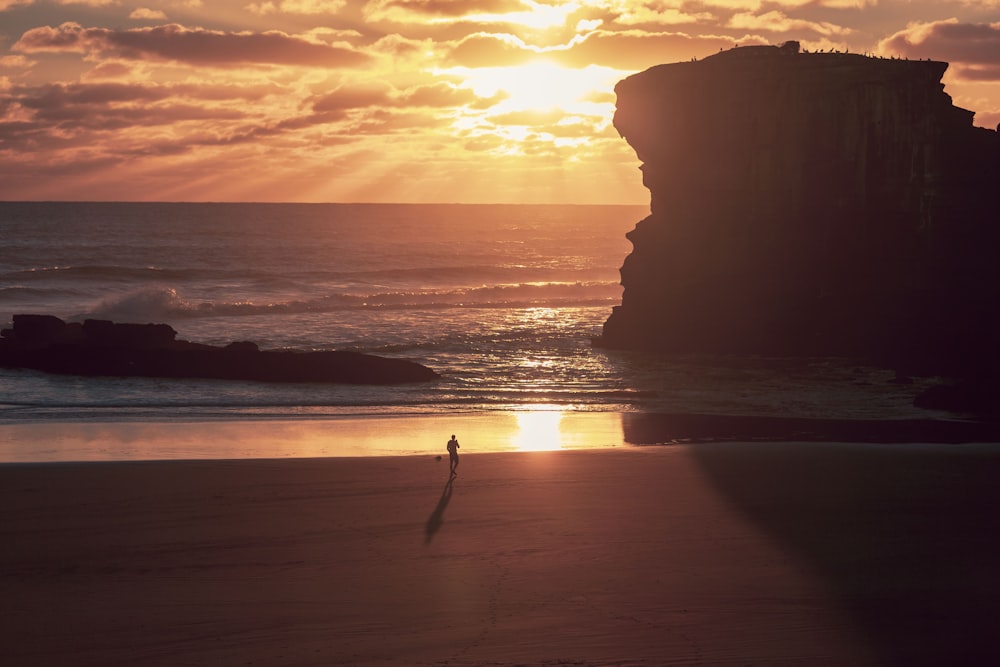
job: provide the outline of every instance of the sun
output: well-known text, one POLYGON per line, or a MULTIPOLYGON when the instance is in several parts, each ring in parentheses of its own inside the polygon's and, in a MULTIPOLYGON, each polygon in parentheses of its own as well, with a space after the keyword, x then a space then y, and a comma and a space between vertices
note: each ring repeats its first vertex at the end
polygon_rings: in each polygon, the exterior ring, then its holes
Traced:
POLYGON ((542 59, 521 65, 504 67, 485 67, 477 68, 455 67, 441 73, 460 76, 464 81, 463 86, 472 90, 478 97, 486 99, 496 96, 503 97, 490 111, 497 113, 504 113, 525 111, 548 112, 559 110, 568 113, 590 114, 597 115, 607 113, 611 107, 611 103, 594 102, 595 97, 601 93, 610 93, 615 83, 622 78, 623 72, 611 68, 596 66, 581 68, 569 68, 548 60, 542 59))

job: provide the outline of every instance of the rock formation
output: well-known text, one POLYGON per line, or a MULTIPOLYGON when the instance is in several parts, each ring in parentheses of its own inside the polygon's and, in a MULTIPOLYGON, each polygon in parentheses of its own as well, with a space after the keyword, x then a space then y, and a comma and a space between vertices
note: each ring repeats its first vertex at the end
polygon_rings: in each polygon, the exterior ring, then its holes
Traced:
POLYGON ((1000 144, 995 131, 973 127, 973 113, 953 106, 941 83, 947 63, 877 58, 845 53, 807 53, 788 47, 739 47, 698 61, 661 65, 621 80, 616 88, 618 100, 614 124, 642 161, 642 179, 651 194, 651 213, 627 235, 634 245, 621 270, 624 294, 595 343, 607 347, 686 352, 846 355, 896 367, 906 373, 976 374, 982 368, 1000 369, 996 346, 1000 332, 1000 220, 994 192, 1000 175, 1000 144))
POLYGON ((0 340, 0 366, 33 369, 52 373, 88 376, 117 376, 183 378, 207 378, 275 382, 309 382, 363 384, 391 384, 428 381, 439 377, 436 372, 415 362, 345 351, 298 352, 290 351, 261 351, 253 342, 234 342, 222 348, 175 339, 176 331, 167 324, 132 324, 89 319, 81 323, 69 323, 50 315, 14 315, 12 328, 3 330, 0 340))

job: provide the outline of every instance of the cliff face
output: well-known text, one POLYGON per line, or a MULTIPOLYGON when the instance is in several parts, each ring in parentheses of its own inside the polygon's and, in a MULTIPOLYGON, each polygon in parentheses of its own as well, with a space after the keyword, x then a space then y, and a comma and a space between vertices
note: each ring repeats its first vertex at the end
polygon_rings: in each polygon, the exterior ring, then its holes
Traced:
POLYGON ((973 113, 953 106, 940 81, 947 63, 880 59, 840 53, 803 53, 780 47, 744 47, 697 61, 658 66, 620 81, 614 124, 642 161, 643 183, 651 192, 651 214, 627 235, 635 248, 622 267, 623 300, 608 319, 598 345, 686 352, 855 355, 904 366, 962 367, 980 363, 1000 334, 1000 272, 994 259, 1000 237, 997 200, 992 194, 1000 174, 1000 151, 996 132, 972 127, 973 113))

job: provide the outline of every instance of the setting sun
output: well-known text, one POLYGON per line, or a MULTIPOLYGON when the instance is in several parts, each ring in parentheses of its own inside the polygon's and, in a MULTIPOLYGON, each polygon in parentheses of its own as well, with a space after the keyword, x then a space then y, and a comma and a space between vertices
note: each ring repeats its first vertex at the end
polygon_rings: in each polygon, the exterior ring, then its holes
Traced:
POLYGON ((480 98, 502 98, 491 110, 492 114, 520 111, 575 113, 602 116, 609 120, 613 107, 612 88, 624 73, 611 68, 592 66, 581 69, 572 69, 544 59, 519 66, 474 68, 458 67, 439 71, 443 74, 457 75, 465 80, 464 84, 480 98))

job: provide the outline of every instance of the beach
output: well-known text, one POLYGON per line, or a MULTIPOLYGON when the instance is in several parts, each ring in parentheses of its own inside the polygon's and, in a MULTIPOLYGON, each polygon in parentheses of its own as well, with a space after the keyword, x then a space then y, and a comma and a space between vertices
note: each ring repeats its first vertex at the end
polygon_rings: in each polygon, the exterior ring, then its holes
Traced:
POLYGON ((0 465, 0 604, 4 613, 0 664, 13 665, 841 665, 985 664, 997 660, 994 638, 1000 626, 1000 544, 994 513, 1000 502, 1000 446, 988 444, 886 444, 747 442, 576 450, 479 453, 466 441, 457 476, 449 482, 447 455, 314 458, 16 463, 0 465))

